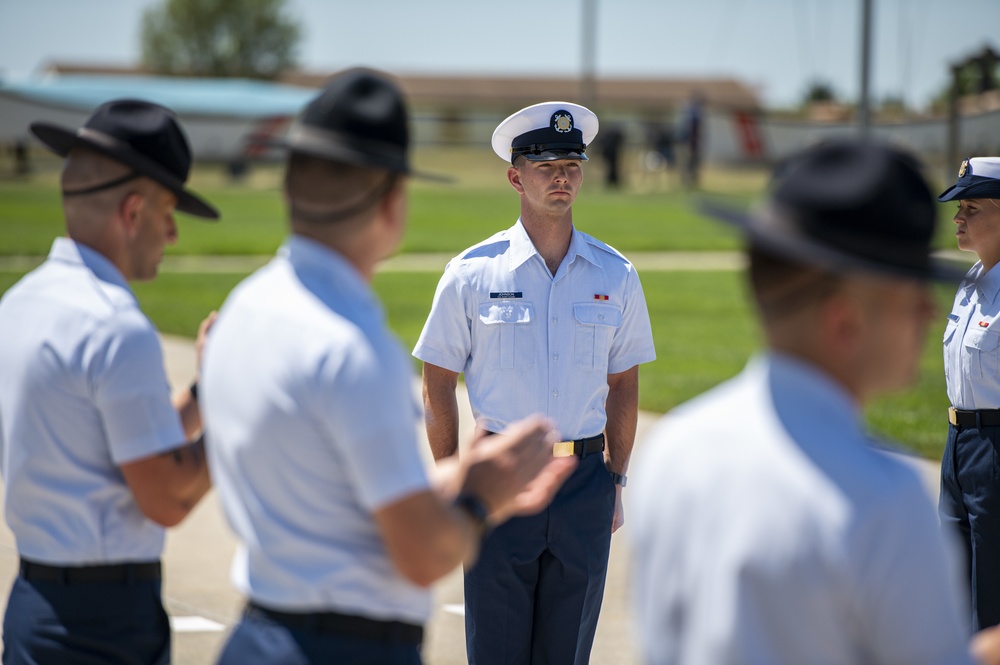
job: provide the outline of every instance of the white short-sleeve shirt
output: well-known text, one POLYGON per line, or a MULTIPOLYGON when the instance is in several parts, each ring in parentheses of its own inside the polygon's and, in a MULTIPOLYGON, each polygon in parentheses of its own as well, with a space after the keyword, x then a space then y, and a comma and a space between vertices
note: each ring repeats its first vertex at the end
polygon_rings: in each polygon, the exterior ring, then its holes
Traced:
POLYGON ((720 665, 743 663, 842 665, 862 663, 909 664, 970 663, 960 622, 958 582, 931 503, 913 469, 871 447, 855 403, 844 390, 812 366, 778 354, 752 360, 742 374, 667 414, 644 441, 632 466, 632 509, 628 533, 632 539, 634 607, 644 662, 651 664, 720 665))
POLYGON ((103 255, 65 238, 56 239, 46 262, 12 287, 0 301, 0 437, 6 519, 16 538, 19 554, 34 561, 70 565, 155 560, 161 555, 165 530, 142 514, 118 467, 122 464, 164 452, 186 443, 179 417, 173 406, 156 329, 142 313, 122 274, 103 255))
POLYGON ((533 413, 542 413, 554 420, 563 438, 576 439, 600 434, 606 425, 607 376, 656 359, 649 318, 639 278, 632 264, 613 248, 574 228, 568 253, 553 277, 519 221, 512 227, 461 253, 449 263, 438 285, 430 313, 412 355, 450 371, 464 372, 473 413, 490 431, 497 431, 533 413))
POLYGON ((948 316, 943 339, 944 363, 947 393, 952 405, 957 408, 971 410, 1000 408, 1000 269, 995 267, 984 273, 981 262, 977 262, 970 270, 958 289, 952 309, 948 316))
POLYGON ((225 513, 241 542, 232 570, 235 585, 257 603, 291 611, 331 611, 423 623, 430 612, 429 592, 406 581, 391 564, 372 514, 379 508, 430 487, 416 436, 419 406, 412 391, 412 369, 408 357, 388 330, 377 297, 352 266, 334 252, 304 237, 292 236, 274 260, 241 283, 228 298, 207 341, 200 391, 210 466, 225 513))

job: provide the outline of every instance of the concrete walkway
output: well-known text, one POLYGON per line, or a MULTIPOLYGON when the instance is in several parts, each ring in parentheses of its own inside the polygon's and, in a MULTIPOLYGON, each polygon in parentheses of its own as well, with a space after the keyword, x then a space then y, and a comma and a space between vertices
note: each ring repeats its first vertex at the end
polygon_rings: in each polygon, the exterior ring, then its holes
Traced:
MULTIPOLYGON (((626 255, 639 271, 725 271, 742 269, 745 264, 743 253, 738 251, 665 251, 661 252, 630 252, 626 255)), ((159 269, 164 273, 204 273, 248 274, 270 260, 271 255, 166 255, 159 269)), ((384 272, 441 272, 454 254, 450 253, 406 253, 397 255, 383 262, 378 269, 384 272)), ((44 256, 0 256, 0 272, 25 272, 34 268, 44 260, 44 256)), ((971 254, 955 250, 942 250, 935 254, 940 257, 971 265, 971 254)))

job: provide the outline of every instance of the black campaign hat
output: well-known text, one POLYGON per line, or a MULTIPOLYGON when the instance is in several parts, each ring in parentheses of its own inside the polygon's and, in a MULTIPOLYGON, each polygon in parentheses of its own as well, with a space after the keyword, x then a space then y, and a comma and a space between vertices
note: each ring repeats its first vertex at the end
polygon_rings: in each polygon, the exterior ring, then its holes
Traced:
POLYGON ((219 215, 215 208, 184 187, 189 174, 192 159, 188 142, 174 113, 165 107, 141 100, 123 99, 108 102, 98 107, 81 128, 74 130, 46 122, 32 122, 29 129, 37 138, 55 153, 65 158, 75 146, 88 146, 132 168, 135 173, 153 179, 178 197, 177 210, 205 219, 217 219, 219 215))
POLYGON ((776 170, 768 203, 762 210, 750 215, 713 205, 704 206, 708 214, 739 227, 745 232, 751 245, 805 264, 815 264, 837 271, 869 270, 908 278, 959 281, 968 269, 931 258, 937 212, 933 197, 913 157, 888 145, 850 141, 832 141, 805 150, 792 157, 776 170))
POLYGON ((409 147, 408 114, 403 95, 394 82, 380 72, 363 68, 353 68, 339 73, 332 77, 320 94, 309 103, 283 139, 279 139, 273 144, 288 148, 295 152, 336 162, 381 169, 429 179, 451 180, 447 177, 416 172, 411 169, 408 156, 409 147))
POLYGON ((975 198, 987 198, 1000 199, 1000 157, 978 157, 964 160, 959 170, 957 182, 938 197, 939 202, 975 198))

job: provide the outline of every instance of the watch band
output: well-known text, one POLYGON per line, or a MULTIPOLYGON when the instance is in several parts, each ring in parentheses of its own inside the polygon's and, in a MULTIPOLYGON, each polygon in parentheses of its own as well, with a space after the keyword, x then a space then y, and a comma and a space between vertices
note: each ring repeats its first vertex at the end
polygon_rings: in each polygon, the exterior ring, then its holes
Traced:
POLYGON ((454 505, 464 511, 471 517, 481 536, 483 536, 490 531, 490 524, 488 520, 489 511, 485 504, 477 497, 469 493, 461 493, 454 499, 454 505))
POLYGON ((627 484, 627 477, 625 474, 621 474, 610 472, 610 474, 614 483, 623 487, 624 488, 627 484))

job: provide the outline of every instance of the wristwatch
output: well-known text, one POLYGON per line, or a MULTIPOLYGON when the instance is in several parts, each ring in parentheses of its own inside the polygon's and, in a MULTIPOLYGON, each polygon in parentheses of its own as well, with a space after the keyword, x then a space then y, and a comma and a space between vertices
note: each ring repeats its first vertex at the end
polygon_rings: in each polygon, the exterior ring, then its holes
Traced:
POLYGON ((614 483, 624 488, 627 484, 627 477, 625 474, 621 474, 610 472, 611 477, 614 483))
POLYGON ((454 505, 464 511, 472 520, 478 530, 481 537, 486 535, 489 531, 491 527, 488 519, 489 511, 485 504, 475 495, 468 493, 460 493, 454 501, 454 505))

